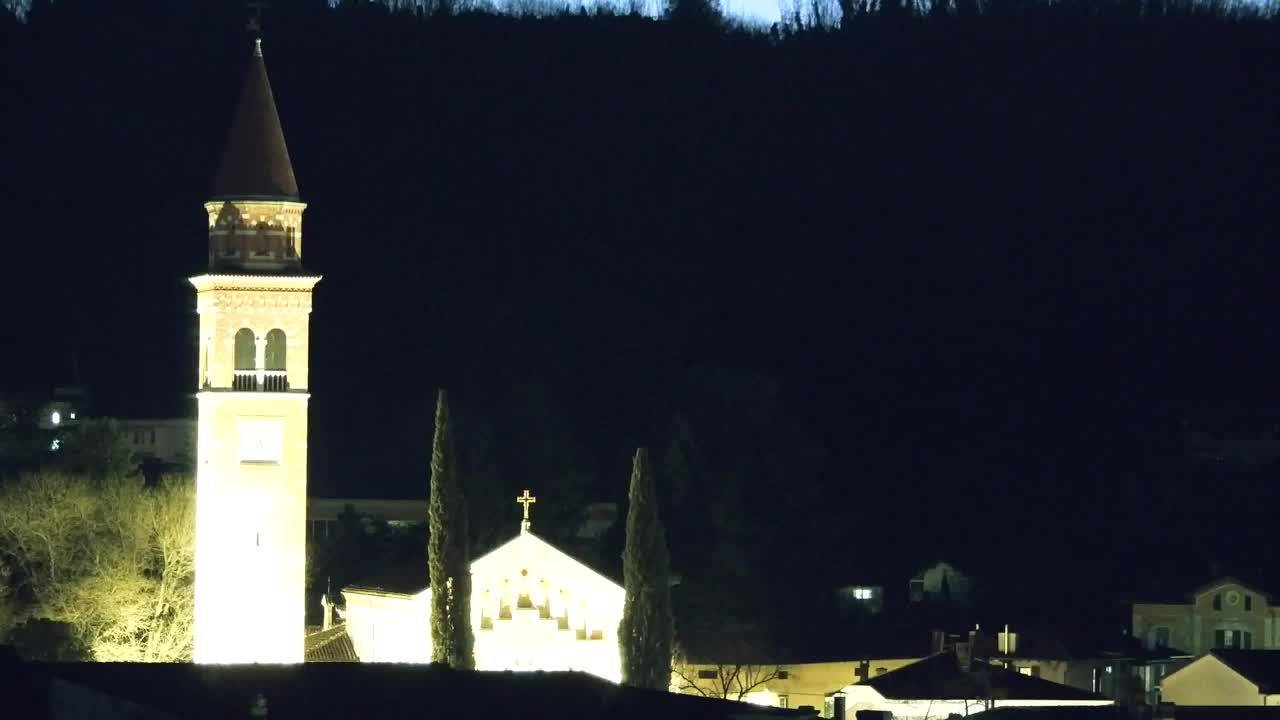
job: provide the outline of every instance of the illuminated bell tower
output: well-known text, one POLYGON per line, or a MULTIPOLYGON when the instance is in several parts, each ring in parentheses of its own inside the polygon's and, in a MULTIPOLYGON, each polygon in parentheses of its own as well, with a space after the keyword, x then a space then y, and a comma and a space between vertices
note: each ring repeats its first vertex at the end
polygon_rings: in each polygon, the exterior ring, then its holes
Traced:
POLYGON ((209 240, 209 271, 193 278, 199 319, 198 428, 194 658, 198 663, 291 663, 303 661, 309 317, 313 288, 320 278, 301 268, 301 222, 305 205, 300 199, 258 40, 255 46, 207 211, 209 240))

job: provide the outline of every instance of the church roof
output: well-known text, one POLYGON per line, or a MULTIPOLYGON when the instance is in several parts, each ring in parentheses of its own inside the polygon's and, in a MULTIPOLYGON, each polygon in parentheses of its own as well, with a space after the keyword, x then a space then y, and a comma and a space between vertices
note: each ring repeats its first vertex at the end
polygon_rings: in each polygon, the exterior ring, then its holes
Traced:
POLYGON ((298 190, 259 43, 251 58, 242 91, 213 187, 213 198, 262 198, 297 200, 298 190))
POLYGON ((359 662, 359 658, 356 653, 350 637, 347 633, 345 624, 339 624, 329 629, 307 635, 304 639, 304 662, 359 662))
MULTIPOLYGON (((369 592, 403 595, 416 595, 428 589, 430 585, 429 567, 425 557, 414 561, 384 569, 347 586, 343 591, 369 592)), ((591 567, 531 532, 525 531, 479 558, 472 560, 472 567, 490 562, 512 548, 522 544, 535 544, 545 548, 578 566, 584 571, 599 578, 602 582, 621 587, 618 581, 591 567)))

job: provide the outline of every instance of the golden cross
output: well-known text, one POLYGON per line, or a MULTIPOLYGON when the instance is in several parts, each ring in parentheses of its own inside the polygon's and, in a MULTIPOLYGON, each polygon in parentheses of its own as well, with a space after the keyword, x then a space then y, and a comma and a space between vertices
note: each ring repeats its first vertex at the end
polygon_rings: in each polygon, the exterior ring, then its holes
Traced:
POLYGON ((527 524, 529 520, 529 505, 536 503, 536 498, 529 494, 529 490, 525 489, 522 495, 516 498, 516 501, 523 506, 523 521, 527 524))

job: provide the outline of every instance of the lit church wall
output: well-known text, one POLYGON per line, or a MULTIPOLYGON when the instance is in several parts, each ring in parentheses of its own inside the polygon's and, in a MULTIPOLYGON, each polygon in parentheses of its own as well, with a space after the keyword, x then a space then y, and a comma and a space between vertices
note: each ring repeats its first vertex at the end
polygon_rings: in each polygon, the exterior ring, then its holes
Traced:
MULTIPOLYGON (((623 589, 527 531, 472 564, 472 622, 475 638, 476 667, 480 670, 577 670, 620 682, 621 664, 617 633, 624 601, 623 589)), ((429 662, 431 654, 429 623, 429 588, 415 594, 396 594, 360 588, 345 588, 343 594, 346 599, 346 629, 362 662, 429 662)))

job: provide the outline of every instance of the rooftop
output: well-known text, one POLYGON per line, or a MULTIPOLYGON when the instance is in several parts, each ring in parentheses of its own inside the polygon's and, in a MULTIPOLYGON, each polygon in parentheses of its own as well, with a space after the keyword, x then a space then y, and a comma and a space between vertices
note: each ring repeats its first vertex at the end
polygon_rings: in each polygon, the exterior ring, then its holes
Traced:
POLYGON ((1093 701, 1107 701, 1104 696, 994 666, 981 666, 969 671, 962 670, 953 652, 940 653, 865 681, 884 697, 894 699, 918 699, 923 698, 946 699, 982 697, 991 692, 1004 699, 1018 700, 1093 701))
MULTIPOLYGON (((434 665, 339 663, 311 663, 288 666, 218 666, 183 664, 78 663, 18 665, 23 686, 47 693, 53 679, 102 693, 101 702, 115 707, 118 700, 189 719, 248 717, 250 708, 261 698, 271 718, 358 718, 403 717, 410 708, 427 709, 442 716, 547 717, 608 717, 619 720, 660 717, 705 720, 757 718, 801 718, 810 713, 619 686, 582 673, 562 672, 519 673, 505 672, 461 672, 434 665)), ((82 708, 93 706, 90 699, 80 695, 76 700, 82 708)))

